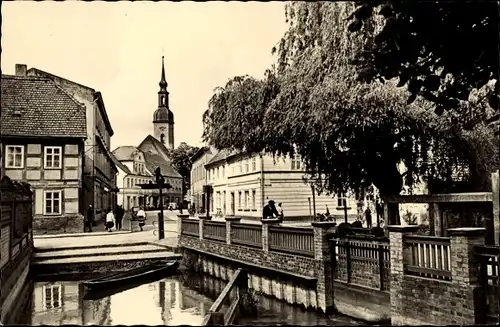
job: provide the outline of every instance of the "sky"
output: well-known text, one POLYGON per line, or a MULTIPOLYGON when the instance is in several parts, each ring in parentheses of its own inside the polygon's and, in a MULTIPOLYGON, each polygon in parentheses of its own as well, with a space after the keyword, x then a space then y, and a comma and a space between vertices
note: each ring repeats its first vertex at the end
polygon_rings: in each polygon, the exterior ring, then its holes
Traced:
POLYGON ((114 133, 111 142, 111 149, 124 145, 138 145, 149 134, 153 134, 152 116, 158 105, 157 95, 161 73, 161 56, 165 56, 166 77, 170 94, 170 108, 175 116, 175 148, 182 141, 194 146, 202 145, 202 115, 215 88, 224 85, 232 77, 246 74, 256 77, 262 77, 265 70, 275 62, 275 57, 271 55, 271 50, 280 40, 287 28, 284 13, 284 2, 105 2, 38 2, 17 1, 2 3, 2 74, 15 74, 15 64, 25 64, 30 68, 34 67, 90 87, 101 92, 114 133))

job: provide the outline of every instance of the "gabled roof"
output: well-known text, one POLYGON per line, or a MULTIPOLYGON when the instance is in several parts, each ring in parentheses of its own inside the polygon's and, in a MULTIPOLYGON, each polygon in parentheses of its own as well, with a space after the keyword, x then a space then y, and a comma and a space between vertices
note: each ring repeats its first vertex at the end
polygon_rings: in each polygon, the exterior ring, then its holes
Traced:
POLYGON ((121 169, 123 171, 127 174, 131 174, 132 173, 128 167, 120 162, 112 152, 110 152, 110 157, 117 168, 121 169))
POLYGON ((170 162, 166 160, 161 155, 150 152, 144 152, 144 156, 146 164, 146 168, 153 173, 157 167, 160 167, 161 173, 163 176, 172 177, 182 178, 182 176, 171 166, 170 162))
MULTIPOLYGON (((50 79, 56 83, 59 83, 61 80, 67 82, 72 83, 72 84, 85 89, 93 93, 94 100, 96 100, 98 104, 99 108, 105 124, 111 136, 113 136, 114 132, 111 126, 104 104, 101 93, 90 87, 70 80, 66 78, 52 74, 34 67, 27 70, 27 76, 36 76, 50 79)), ((59 86, 64 88, 64 84, 59 86)), ((68 89, 72 91, 72 88, 68 89)))
POLYGON ((112 152, 118 161, 133 161, 134 159, 135 154, 140 151, 140 150, 133 146, 121 146, 112 151, 112 152))
POLYGON ((222 150, 219 150, 211 159, 205 166, 208 166, 227 159, 244 152, 240 151, 232 151, 225 149, 222 150))
POLYGON ((192 162, 196 161, 199 158, 206 153, 209 152, 211 153, 211 148, 207 146, 202 146, 204 147, 199 148, 197 152, 190 158, 192 162))
POLYGON ((164 157, 166 161, 167 160, 170 160, 169 155, 169 150, 159 141, 156 138, 149 134, 140 144, 137 148, 144 152, 148 151, 142 147, 148 142, 152 144, 157 153, 164 157))
POLYGON ((72 137, 86 138, 86 112, 85 107, 54 82, 47 78, 18 76, 2 75, 1 84, 1 116, 0 135, 7 136, 72 137))

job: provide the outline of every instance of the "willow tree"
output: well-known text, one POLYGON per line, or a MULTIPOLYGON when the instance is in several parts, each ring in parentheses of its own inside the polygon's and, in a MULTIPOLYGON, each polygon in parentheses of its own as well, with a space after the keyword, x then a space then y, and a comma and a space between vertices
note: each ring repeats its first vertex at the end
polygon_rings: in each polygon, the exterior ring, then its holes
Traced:
POLYGON ((457 109, 462 101, 469 101, 471 95, 475 90, 484 88, 491 82, 487 96, 490 111, 485 121, 497 122, 491 126, 498 132, 498 122, 500 110, 500 21, 500 4, 496 1, 395 1, 379 0, 377 1, 357 1, 358 5, 349 18, 351 19, 348 29, 353 32, 358 32, 364 24, 371 24, 371 19, 377 19, 383 27, 378 30, 373 42, 366 45, 355 60, 362 80, 369 82, 376 79, 389 80, 397 78, 400 86, 408 86, 410 102, 421 96, 434 104, 433 108, 438 115, 445 111, 457 109))
MULTIPOLYGON (((315 182, 318 190, 329 194, 349 190, 358 191, 372 184, 385 196, 400 194, 404 184, 411 186, 430 174, 434 176, 450 176, 454 168, 467 167, 469 160, 469 138, 460 126, 462 122, 452 112, 439 116, 425 108, 423 99, 407 105, 408 94, 393 83, 363 83, 358 80, 355 68, 350 63, 366 42, 372 42, 378 28, 376 23, 365 25, 363 35, 352 35, 347 31, 348 18, 354 7, 352 3, 294 2, 286 6, 286 17, 291 25, 275 50, 278 59, 277 66, 267 71, 265 77, 260 80, 247 76, 232 78, 226 86, 218 89, 209 102, 209 107, 204 116, 204 139, 218 148, 268 152, 277 155, 301 154, 309 178, 315 182), (404 163, 407 171, 400 171, 399 163, 404 163), (433 158, 427 157, 431 146, 433 158)), ((390 222, 400 223, 395 215, 390 222)))

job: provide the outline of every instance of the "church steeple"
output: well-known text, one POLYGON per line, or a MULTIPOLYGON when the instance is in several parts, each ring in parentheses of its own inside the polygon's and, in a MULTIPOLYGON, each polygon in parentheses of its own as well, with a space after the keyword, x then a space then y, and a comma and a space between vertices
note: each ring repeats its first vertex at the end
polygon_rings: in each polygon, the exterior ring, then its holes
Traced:
POLYGON ((167 89, 168 84, 166 80, 165 74, 164 61, 164 56, 162 56, 162 66, 161 79, 159 83, 160 89, 158 93, 158 107, 161 108, 163 107, 168 108, 169 106, 169 93, 167 89))
POLYGON ((173 112, 169 109, 169 93, 167 89, 168 84, 165 75, 164 58, 162 55, 162 66, 161 79, 159 83, 160 89, 158 93, 158 106, 157 110, 153 113, 153 119, 154 137, 168 148, 173 150, 174 144, 174 116, 173 112))

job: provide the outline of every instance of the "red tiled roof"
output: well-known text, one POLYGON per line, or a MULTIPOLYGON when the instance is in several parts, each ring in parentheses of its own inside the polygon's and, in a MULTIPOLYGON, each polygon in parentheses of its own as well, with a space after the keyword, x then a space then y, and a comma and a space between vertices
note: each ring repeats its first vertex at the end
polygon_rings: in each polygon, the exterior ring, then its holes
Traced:
POLYGON ((60 87, 49 79, 36 77, 25 77, 2 75, 1 84, 1 113, 0 136, 36 136, 59 137, 73 137, 86 138, 86 108, 60 87))

